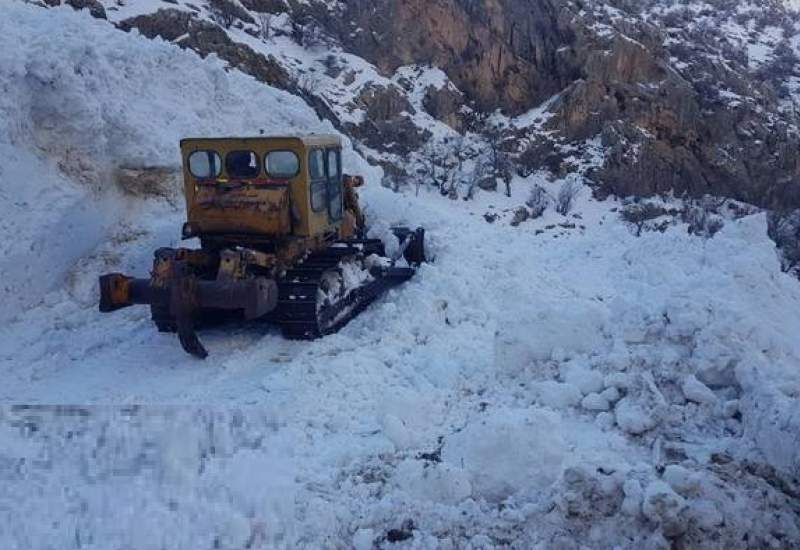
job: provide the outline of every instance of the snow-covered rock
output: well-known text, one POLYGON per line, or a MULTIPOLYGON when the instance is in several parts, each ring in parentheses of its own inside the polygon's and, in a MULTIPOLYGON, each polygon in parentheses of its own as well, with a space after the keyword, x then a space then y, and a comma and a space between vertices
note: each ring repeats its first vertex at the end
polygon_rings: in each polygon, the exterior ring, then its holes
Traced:
POLYGON ((411 494, 417 499, 448 504, 456 504, 472 495, 472 488, 467 471, 450 463, 437 463, 430 465, 426 464, 419 460, 406 460, 399 465, 393 477, 393 482, 402 490, 411 494))
POLYGON ((595 392, 599 392, 603 390, 604 386, 604 378, 602 374, 583 365, 570 363, 562 367, 561 374, 563 381, 576 387, 585 395, 595 392))
POLYGON ((685 500, 671 489, 669 485, 661 481, 652 481, 646 488, 643 495, 642 512, 646 518, 660 526, 666 537, 675 537, 684 533, 687 528, 687 520, 683 512, 686 506, 685 500))
POLYGON ((633 435, 640 435, 654 428, 658 423, 658 419, 655 414, 641 403, 630 397, 625 397, 618 402, 614 410, 615 418, 617 425, 624 431, 633 435))
POLYGON ((534 383, 533 390, 536 396, 537 402, 543 405, 557 409, 561 409, 572 406, 578 405, 581 401, 582 396, 580 390, 575 386, 569 383, 560 382, 550 380, 542 382, 534 383))
POLYGON ((699 491, 700 485, 699 476, 686 468, 676 464, 669 464, 665 469, 662 478, 674 491, 684 496, 688 496, 699 491))
POLYGON ((585 409, 591 411, 607 411, 610 407, 610 403, 608 399, 599 393, 589 393, 581 400, 581 406, 585 409))
POLYGON ((701 382, 693 375, 689 375, 684 380, 681 387, 683 394, 687 400, 701 404, 713 405, 717 403, 717 398, 713 391, 707 386, 701 382))

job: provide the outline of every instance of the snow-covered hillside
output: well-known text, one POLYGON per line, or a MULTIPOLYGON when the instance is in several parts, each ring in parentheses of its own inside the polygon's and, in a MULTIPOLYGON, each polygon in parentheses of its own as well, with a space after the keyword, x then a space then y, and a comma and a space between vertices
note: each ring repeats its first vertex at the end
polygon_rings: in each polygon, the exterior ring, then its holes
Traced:
POLYGON ((3 304, 0 320, 0 401, 11 404, 0 408, 0 548, 580 548, 792 548, 800 544, 800 283, 782 271, 763 214, 719 216, 725 225, 710 238, 688 232, 686 223, 665 223, 662 231, 639 231, 620 220, 621 201, 594 201, 585 187, 566 216, 549 207, 542 217, 513 226, 509 223, 536 184, 554 196, 573 179, 551 181, 539 174, 513 180, 511 197, 479 192, 473 201, 453 201, 426 187, 400 195, 378 185, 382 173, 350 150, 345 160, 347 171, 365 173, 369 182, 362 193, 375 236, 397 221, 426 227, 434 260, 335 335, 312 342, 289 342, 267 327, 238 326, 202 334, 212 355, 204 363, 185 356, 172 335, 157 334, 145 310, 129 309, 102 317, 96 310, 96 276, 110 270, 147 273, 154 248, 177 243, 184 208, 171 174, 179 164, 177 142, 187 135, 332 131, 303 101, 178 47, 120 31, 67 8, 48 10, 16 3, 4 6, 0 29, 0 227, 5 235, 0 256, 3 304), (151 173, 167 174, 163 187, 132 187, 121 171, 151 173))

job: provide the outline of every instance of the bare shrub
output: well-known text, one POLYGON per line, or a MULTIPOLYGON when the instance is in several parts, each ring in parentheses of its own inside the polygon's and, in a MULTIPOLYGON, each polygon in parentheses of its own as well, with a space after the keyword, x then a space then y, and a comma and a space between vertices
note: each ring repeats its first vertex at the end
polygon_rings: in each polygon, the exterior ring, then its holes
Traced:
POLYGON ((290 35, 296 43, 306 48, 317 49, 329 46, 331 44, 331 40, 320 25, 310 15, 304 15, 292 20, 290 35))
POLYGON ((255 23, 255 21, 245 9, 237 3, 230 0, 210 0, 209 7, 213 18, 218 24, 229 30, 238 19, 246 23, 255 23))
POLYGON ((487 148, 487 157, 486 161, 493 176, 502 179, 505 186, 505 195, 511 197, 511 183, 512 179, 511 168, 511 163, 508 152, 506 150, 506 140, 503 134, 503 127, 486 121, 482 123, 483 128, 482 132, 486 138, 487 148))
POLYGON ((259 33, 259 37, 263 40, 269 40, 273 31, 271 31, 273 15, 269 13, 262 13, 257 16, 258 17, 259 33))
POLYGON ((727 200, 711 197, 705 197, 705 198, 689 203, 684 209, 681 214, 682 220, 689 225, 688 230, 689 234, 695 235, 707 238, 713 237, 724 225, 724 218, 718 213, 727 200))
POLYGON ((560 188, 556 201, 556 210, 559 214, 566 215, 572 210, 575 199, 581 190, 581 186, 576 180, 567 180, 560 188))
POLYGON ((434 185, 442 192, 446 181, 446 174, 447 170, 445 166, 446 160, 446 155, 443 145, 432 138, 428 142, 421 153, 422 161, 430 182, 434 185))
POLYGON ((297 83, 298 87, 303 91, 310 94, 314 94, 318 92, 322 82, 322 76, 310 71, 301 75, 297 83))
MULTIPOLYGON (((636 203, 627 205, 620 211, 620 217, 634 228, 636 236, 640 236, 643 230, 647 227, 647 223, 655 219, 663 216, 669 214, 669 211, 662 207, 650 202, 636 203)), ((664 231, 670 223, 667 223, 659 225, 654 228, 660 231, 664 231)))
POLYGON ((477 191, 480 180, 484 177, 485 171, 481 165, 477 165, 470 175, 466 177, 466 192, 464 196, 464 200, 470 200, 474 198, 477 191))
POLYGON ((551 201, 550 197, 546 190, 541 185, 537 184, 531 189, 528 198, 525 203, 529 210, 529 214, 531 218, 538 218, 545 212, 551 201))

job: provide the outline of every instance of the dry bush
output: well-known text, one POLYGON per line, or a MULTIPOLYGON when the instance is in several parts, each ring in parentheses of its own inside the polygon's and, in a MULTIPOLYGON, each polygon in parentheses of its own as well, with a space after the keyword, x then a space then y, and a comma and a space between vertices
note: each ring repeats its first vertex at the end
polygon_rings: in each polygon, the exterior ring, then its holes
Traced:
POLYGON ((545 212, 551 201, 551 198, 545 189, 537 183, 531 190, 525 204, 529 209, 529 214, 531 218, 538 218, 545 212))
POLYGON ((571 211, 574 205, 574 201, 581 190, 581 184, 574 180, 569 180, 563 183, 556 199, 556 210, 559 214, 566 215, 571 211))

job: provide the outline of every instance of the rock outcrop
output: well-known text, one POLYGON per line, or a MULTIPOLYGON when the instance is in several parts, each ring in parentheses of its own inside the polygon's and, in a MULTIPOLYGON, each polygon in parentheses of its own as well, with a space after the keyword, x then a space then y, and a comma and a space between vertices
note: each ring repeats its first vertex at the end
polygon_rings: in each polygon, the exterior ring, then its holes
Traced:
MULTIPOLYGON (((105 19, 107 18, 104 6, 97 0, 63 0, 64 4, 69 6, 76 10, 87 9, 92 16, 99 19, 105 19)), ((52 7, 62 5, 62 0, 42 0, 46 5, 52 7)))
POLYGON ((427 64, 441 68, 459 88, 483 110, 502 109, 510 114, 518 114, 543 101, 562 89, 581 74, 575 51, 576 39, 561 0, 524 1, 516 0, 484 0, 480 1, 448 0, 433 2, 426 0, 400 0, 377 2, 370 0, 356 0, 343 3, 342 12, 331 18, 319 3, 308 10, 346 49, 371 62, 386 74, 391 74, 402 65, 427 64))
MULTIPOLYGON (((667 2, 574 2, 566 0, 443 0, 433 3, 419 0, 353 1, 345 3, 333 18, 328 3, 293 4, 295 10, 318 23, 347 50, 361 56, 389 75, 405 64, 429 64, 442 69, 476 111, 490 112, 498 109, 513 117, 557 96, 545 129, 556 133, 533 133, 515 156, 524 173, 541 168, 556 172, 573 169, 567 160, 584 141, 598 138, 605 153, 603 162, 590 173, 600 195, 646 195, 672 192, 691 196, 722 195, 770 208, 800 208, 799 83, 793 100, 785 82, 792 76, 800 78, 800 62, 790 38, 800 33, 782 3, 766 1, 755 11, 737 10, 738 3, 722 1, 680 8, 667 2), (762 61, 743 56, 724 31, 727 22, 784 36, 762 61)), ((459 130, 463 128, 448 100, 433 94, 423 103, 430 114, 459 130)))
POLYGON ((117 26, 126 32, 136 28, 141 34, 150 38, 159 37, 165 40, 174 42, 181 47, 194 50, 204 57, 213 53, 229 63, 231 67, 239 70, 267 84, 297 93, 296 84, 283 67, 271 56, 266 56, 241 43, 234 42, 220 25, 198 18, 190 12, 171 8, 163 8, 152 14, 142 15, 121 21, 117 26))
POLYGON ((356 104, 363 108, 366 117, 360 124, 346 124, 349 133, 371 148, 386 151, 393 154, 406 155, 422 146, 430 136, 430 132, 416 127, 410 116, 415 114, 415 110, 397 86, 387 86, 368 85, 356 99, 356 104))

